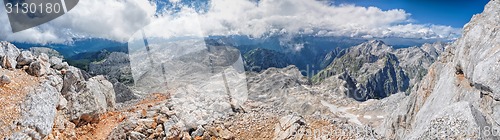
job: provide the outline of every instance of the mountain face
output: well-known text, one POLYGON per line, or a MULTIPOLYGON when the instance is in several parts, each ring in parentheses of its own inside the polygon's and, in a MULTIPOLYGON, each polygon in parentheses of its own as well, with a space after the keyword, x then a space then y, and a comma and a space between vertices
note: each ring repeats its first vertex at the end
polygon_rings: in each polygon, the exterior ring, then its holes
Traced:
POLYGON ((273 67, 278 68, 283 68, 291 64, 291 62, 285 54, 275 51, 266 49, 258 48, 248 52, 243 55, 245 62, 245 68, 249 71, 254 71, 259 72, 266 69, 273 67))
POLYGON ((400 107, 392 113, 391 117, 386 120, 380 130, 380 134, 385 134, 388 138, 405 139, 441 139, 445 138, 458 139, 499 139, 498 135, 493 134, 490 130, 496 131, 500 127, 499 112, 500 79, 498 78, 500 65, 500 45, 500 40, 499 29, 500 1, 496 0, 492 0, 487 4, 483 13, 474 16, 471 21, 464 28, 464 33, 462 37, 446 48, 436 62, 430 67, 427 75, 412 90, 410 96, 399 102, 400 107), (407 133, 397 133, 399 132, 409 132, 407 133))
MULTIPOLYGON (((333 60, 331 56, 338 53, 342 50, 366 41, 365 39, 361 39, 340 37, 323 37, 303 35, 301 36, 272 36, 261 38, 250 38, 246 36, 213 37, 209 37, 205 39, 205 43, 210 46, 211 45, 222 46, 220 45, 232 46, 240 50, 242 54, 248 56, 249 53, 254 53, 257 51, 261 52, 263 51, 276 53, 275 57, 270 55, 267 57, 272 61, 277 60, 281 62, 281 63, 274 65, 267 64, 259 67, 263 67, 264 69, 249 70, 249 71, 258 71, 264 70, 269 67, 274 67, 283 68, 283 63, 287 61, 289 65, 294 65, 301 70, 303 75, 311 76, 313 75, 307 74, 322 70, 324 68, 333 60)), ((258 57, 246 57, 247 61, 252 61, 263 59, 258 57)), ((250 66, 256 66, 254 63, 250 66)))
POLYGON ((384 98, 396 93, 403 92, 409 92, 408 90, 425 75, 427 69, 435 60, 444 48, 444 44, 439 43, 431 44, 425 44, 421 47, 414 47, 398 49, 394 49, 383 42, 378 40, 373 40, 345 50, 346 51, 332 53, 336 55, 329 66, 317 74, 312 79, 313 83, 319 83, 332 76, 343 74, 353 80, 356 89, 348 95, 356 100, 363 101, 370 99, 379 99, 384 98))

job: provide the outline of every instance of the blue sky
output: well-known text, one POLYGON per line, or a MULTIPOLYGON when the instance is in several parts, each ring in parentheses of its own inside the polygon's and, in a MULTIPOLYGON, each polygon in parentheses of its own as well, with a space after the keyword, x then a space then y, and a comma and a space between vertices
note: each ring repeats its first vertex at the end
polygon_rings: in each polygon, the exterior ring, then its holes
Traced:
POLYGON ((335 0, 334 2, 336 5, 341 3, 346 4, 353 4, 361 6, 372 6, 380 8, 383 10, 398 9, 402 9, 411 14, 411 18, 413 19, 415 23, 422 24, 431 24, 448 25, 457 28, 462 28, 465 24, 469 22, 471 18, 474 14, 481 13, 489 0, 335 0))

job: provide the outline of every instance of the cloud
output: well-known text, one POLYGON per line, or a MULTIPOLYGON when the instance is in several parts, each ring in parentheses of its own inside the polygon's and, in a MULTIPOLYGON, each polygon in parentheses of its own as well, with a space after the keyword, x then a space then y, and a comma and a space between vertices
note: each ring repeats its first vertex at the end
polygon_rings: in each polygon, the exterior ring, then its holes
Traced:
POLYGON ((62 42, 69 41, 73 38, 93 37, 98 38, 104 38, 121 41, 126 41, 130 35, 151 22, 154 18, 156 7, 154 4, 146 0, 81 0, 76 7, 67 13, 60 17, 43 25, 16 33, 12 33, 7 15, 4 7, 0 8, 0 34, 0 38, 10 41, 17 41, 43 43, 52 42, 62 42))
POLYGON ((380 38, 387 37, 428 38, 445 38, 459 34, 461 30, 452 28, 448 26, 430 25, 416 25, 411 23, 410 14, 401 9, 397 9, 385 11, 375 7, 363 7, 351 5, 330 6, 324 3, 313 0, 263 0, 258 3, 254 3, 243 0, 213 0, 211 9, 208 13, 203 15, 202 22, 205 24, 209 34, 223 34, 224 32, 245 34, 259 37, 273 31, 280 33, 284 32, 294 34, 302 34, 315 33, 319 35, 349 36, 354 37, 361 37, 367 35, 380 38))
MULTIPOLYGON (((146 0, 82 0, 75 8, 65 15, 47 24, 15 34, 11 34, 4 8, 0 8, 0 38, 4 38, 9 41, 58 42, 70 40, 75 37, 94 37, 105 38, 120 41, 126 41, 135 32, 151 22, 148 28, 154 32, 149 34, 165 37, 195 35, 201 32, 205 35, 248 35, 254 37, 262 37, 279 34, 305 34, 321 36, 339 36, 373 38, 397 37, 423 39, 456 39, 460 34, 461 30, 447 26, 427 24, 412 24, 411 14, 399 9, 385 11, 375 7, 363 7, 352 5, 331 5, 317 0, 262 0, 258 1, 242 0, 211 0, 208 10, 202 12, 188 5, 176 5, 180 8, 174 11, 158 10, 165 13, 157 13, 156 5, 146 0)), ((179 4, 179 0, 168 1, 179 4)))

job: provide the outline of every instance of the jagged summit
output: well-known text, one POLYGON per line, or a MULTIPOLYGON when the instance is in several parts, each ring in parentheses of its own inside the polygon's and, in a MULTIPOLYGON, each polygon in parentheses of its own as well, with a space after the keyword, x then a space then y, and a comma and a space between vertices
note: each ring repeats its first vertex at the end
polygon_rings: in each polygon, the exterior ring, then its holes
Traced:
POLYGON ((376 55, 380 55, 384 53, 391 52, 394 50, 392 47, 384 43, 383 41, 379 40, 371 40, 371 41, 363 43, 357 46, 350 48, 349 49, 350 52, 358 51, 358 55, 370 55, 368 54, 376 55))

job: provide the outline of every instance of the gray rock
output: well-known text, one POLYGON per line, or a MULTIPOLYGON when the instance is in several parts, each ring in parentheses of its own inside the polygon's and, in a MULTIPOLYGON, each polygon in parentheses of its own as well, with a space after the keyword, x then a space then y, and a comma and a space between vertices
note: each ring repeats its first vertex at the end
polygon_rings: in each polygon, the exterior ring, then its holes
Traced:
POLYGON ((64 75, 63 82, 63 86, 61 92, 63 96, 69 96, 67 95, 71 93, 75 93, 80 89, 76 89, 79 87, 77 86, 75 86, 81 82, 84 82, 85 80, 82 73, 78 68, 70 66, 66 71, 64 75))
POLYGON ((22 139, 24 140, 29 139, 33 139, 38 140, 43 139, 37 131, 30 128, 24 128, 18 132, 13 133, 10 137, 9 137, 6 139, 13 140, 18 140, 22 139))
POLYGON ((9 140, 32 140, 32 138, 27 134, 19 132, 17 132, 13 134, 8 138, 5 139, 9 140))
POLYGON ((178 122, 179 120, 178 121, 177 117, 173 116, 172 118, 167 121, 163 123, 163 125, 164 129, 163 129, 167 138, 170 137, 176 136, 179 135, 178 130, 173 130, 173 129, 178 122))
POLYGON ((56 57, 52 56, 49 61, 52 68, 57 69, 55 70, 60 70, 69 68, 69 66, 67 62, 63 62, 61 58, 56 57))
POLYGON ((50 63, 47 61, 49 60, 47 55, 43 53, 41 54, 40 54, 36 60, 37 61, 32 62, 29 66, 28 70, 27 71, 30 75, 40 77, 47 75, 52 73, 52 69, 50 67, 50 63))
POLYGON ((31 75, 39 77, 43 76, 48 72, 49 66, 45 63, 41 61, 36 61, 32 63, 31 63, 28 70, 28 73, 31 75))
POLYGON ((52 86, 56 88, 58 90, 56 91, 61 91, 63 86, 63 80, 61 76, 55 75, 49 75, 51 76, 47 76, 46 78, 52 86))
POLYGON ((17 58, 17 67, 19 68, 21 67, 30 65, 34 60, 34 57, 30 51, 22 51, 18 57, 17 58))
POLYGON ((191 133, 192 138, 193 137, 202 136, 205 131, 205 130, 202 126, 198 126, 196 130, 191 133))
POLYGON ((12 44, 8 42, 3 41, 1 42, 0 43, 0 66, 3 68, 7 69, 12 68, 16 68, 17 62, 17 60, 16 60, 20 53, 20 51, 17 47, 12 44))
POLYGON ((59 93, 55 87, 51 86, 49 82, 45 81, 39 86, 33 89, 28 93, 26 98, 21 108, 21 114, 22 116, 20 122, 21 126, 35 129, 43 138, 52 132, 52 128, 54 124, 54 120, 56 116, 56 107, 59 101, 59 93))
POLYGON ((87 81, 85 81, 80 70, 71 66, 65 74, 62 90, 62 95, 67 99, 68 103, 68 110, 70 119, 78 124, 84 124, 95 121, 99 114, 114 110, 115 106, 115 91, 114 93, 113 85, 102 76, 98 76, 91 78, 87 81))
POLYGON ((410 85, 412 86, 419 82, 427 73, 428 68, 437 60, 439 55, 444 51, 444 47, 448 44, 438 43, 432 44, 425 44, 420 47, 414 47, 398 49, 393 53, 400 59, 400 65, 404 70, 407 74, 410 79, 410 85))
POLYGON ((287 115, 289 116, 285 116, 280 119, 278 124, 276 124, 275 129, 274 136, 276 136, 272 139, 282 140, 289 139, 293 139, 298 132, 297 132, 300 128, 301 126, 305 125, 305 122, 303 118, 299 116, 291 115, 287 115))
POLYGON ((113 87, 116 94, 116 101, 117 103, 121 103, 132 100, 137 99, 138 99, 138 96, 134 94, 132 90, 127 86, 122 83, 118 82, 117 82, 113 84, 113 87))
POLYGON ((138 132, 132 131, 130 132, 128 132, 128 139, 133 140, 141 140, 146 138, 147 136, 138 132))
POLYGON ((0 86, 6 85, 11 83, 12 82, 10 78, 8 76, 4 75, 3 74, 0 78, 0 86))
POLYGON ((59 101, 57 107, 58 110, 67 109, 67 104, 68 104, 66 99, 64 97, 60 96, 59 99, 59 101))
POLYGON ((413 135, 409 135, 419 139, 458 139, 462 138, 469 139, 492 138, 493 133, 489 134, 481 134, 485 128, 490 128, 490 130, 493 130, 492 126, 486 122, 486 118, 478 111, 467 102, 459 102, 449 106, 445 108, 440 112, 434 115, 430 120, 430 124, 422 129, 420 129, 424 131, 414 131, 418 133, 413 135), (418 132, 424 132, 419 134, 418 132))
POLYGON ((493 97, 498 100, 500 99, 500 79, 498 71, 500 68, 499 59, 500 61, 500 52, 498 51, 500 48, 500 37, 498 34, 498 22, 500 22, 498 16, 500 13, 499 6, 500 8, 500 2, 498 0, 494 1, 491 1, 487 4, 483 13, 474 16, 470 22, 464 28, 464 33, 463 37, 456 41, 453 45, 458 49, 453 53, 457 54, 457 66, 461 67, 466 78, 479 89, 492 94, 493 97))

